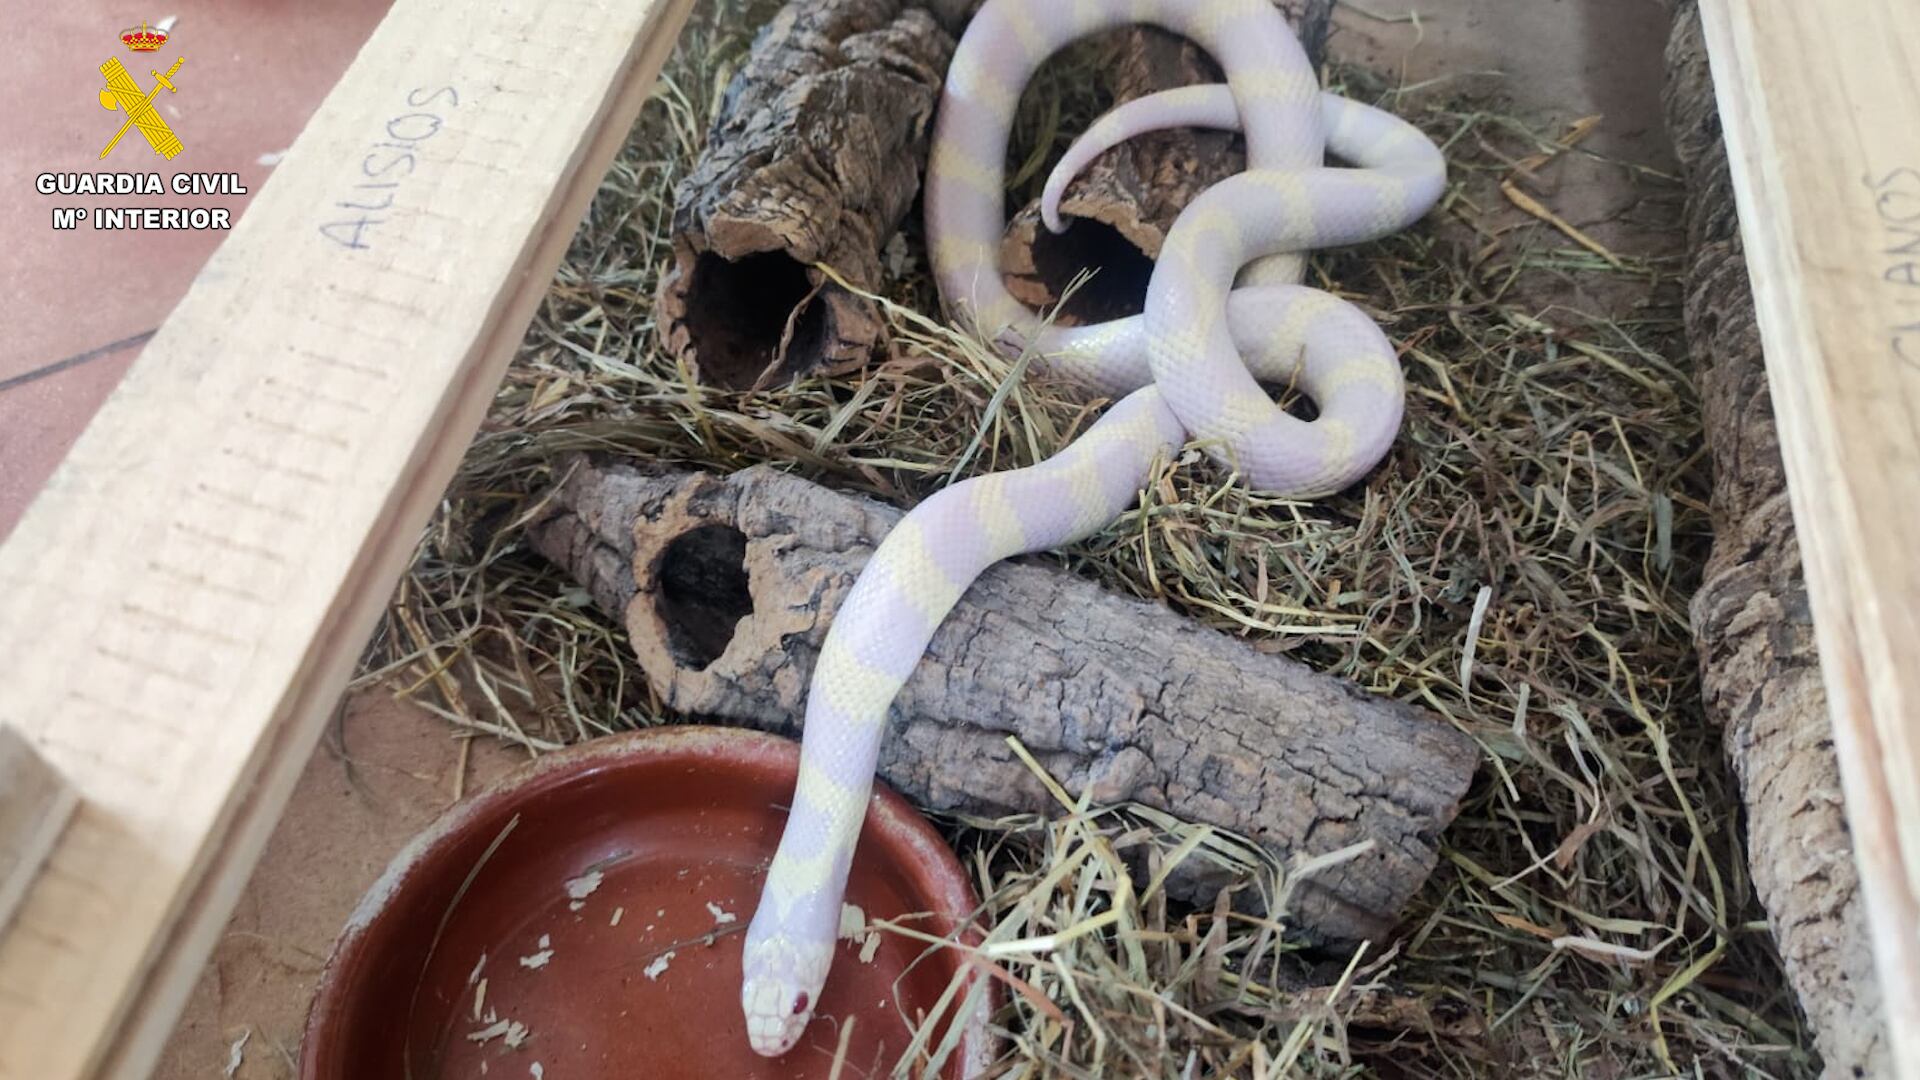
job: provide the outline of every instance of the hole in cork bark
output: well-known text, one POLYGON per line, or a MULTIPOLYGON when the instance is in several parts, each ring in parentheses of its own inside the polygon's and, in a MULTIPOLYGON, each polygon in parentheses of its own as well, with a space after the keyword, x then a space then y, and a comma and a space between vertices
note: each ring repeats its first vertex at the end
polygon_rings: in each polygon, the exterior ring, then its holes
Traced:
POLYGON ((1059 296, 1082 270, 1096 271, 1063 305, 1059 323, 1082 325, 1140 314, 1154 263, 1142 250, 1109 225, 1089 219, 1067 218, 1067 230, 1057 235, 1042 227, 1037 230, 1032 249, 1035 272, 1054 296, 1059 296))
POLYGON ((1283 372, 1279 378, 1271 380, 1263 379, 1256 380, 1261 390, 1285 412, 1296 419, 1307 423, 1317 419, 1320 414, 1318 403, 1310 397, 1299 383, 1297 374, 1290 376, 1283 372))
MULTIPOLYGON (((1037 229, 1033 243, 1035 274, 1045 282, 1053 295, 1060 295, 1081 269, 1099 269, 1063 306, 1058 323, 1077 326, 1143 313, 1144 297, 1154 264, 1145 253, 1112 226, 1091 219, 1067 217, 1067 230, 1057 235, 1044 228, 1037 229)), ((1285 412, 1308 423, 1319 417, 1318 405, 1296 386, 1262 382, 1261 387, 1285 412)))
MULTIPOLYGON (((778 252, 757 253, 733 261, 709 252, 698 256, 687 287, 686 328, 691 337, 704 381, 728 389, 749 388, 772 361, 789 314, 808 294, 810 287, 804 267, 790 257, 778 252)), ((808 322, 822 319, 817 309, 803 314, 794 345, 809 332, 808 322)))
POLYGON ((1300 420, 1311 422, 1319 416, 1318 406, 1313 400, 1297 389, 1289 390, 1284 387, 1267 387, 1270 394, 1274 396, 1277 404, 1290 415, 1300 420))
POLYGON ((834 287, 829 285, 808 302, 795 321, 793 332, 782 367, 789 376, 802 367, 810 368, 818 363, 826 352, 828 341, 828 306, 825 299, 826 292, 834 287))
POLYGON ((703 671, 723 654, 741 620, 753 611, 745 562, 746 536, 731 526, 714 524, 697 527, 671 540, 661 557, 656 611, 666 629, 667 646, 677 664, 703 671))

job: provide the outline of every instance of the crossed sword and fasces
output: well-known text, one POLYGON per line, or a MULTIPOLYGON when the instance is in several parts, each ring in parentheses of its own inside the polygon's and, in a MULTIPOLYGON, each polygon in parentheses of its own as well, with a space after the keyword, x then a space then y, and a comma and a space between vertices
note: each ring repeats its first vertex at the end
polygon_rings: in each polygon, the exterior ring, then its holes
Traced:
POLYGON ((169 161, 183 149, 183 145, 151 103, 162 88, 173 94, 178 91, 171 81, 184 62, 184 57, 177 59, 166 74, 149 71, 158 81, 154 88, 144 94, 116 57, 111 57, 99 68, 108 85, 99 94, 102 106, 109 110, 120 109, 126 117, 119 129, 100 154, 100 158, 105 159, 131 125, 137 127, 155 151, 169 161))

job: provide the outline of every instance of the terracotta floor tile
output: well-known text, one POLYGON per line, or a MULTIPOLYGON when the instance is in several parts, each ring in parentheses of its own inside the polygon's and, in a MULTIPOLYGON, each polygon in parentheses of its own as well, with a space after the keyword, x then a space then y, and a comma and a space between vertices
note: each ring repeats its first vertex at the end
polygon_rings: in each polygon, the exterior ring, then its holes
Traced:
POLYGON ((86 361, 56 376, 19 383, 20 376, 155 329, 170 312, 226 232, 53 230, 54 206, 199 206, 228 208, 236 221, 273 168, 261 158, 286 149, 383 16, 391 0, 341 0, 297 5, 226 0, 176 0, 159 9, 90 2, 13 5, 8 30, 16 44, 11 85, 34 88, 31 97, 13 99, 0 124, 8 148, 0 160, 0 278, 5 332, 0 334, 0 537, 5 535, 139 349, 135 346, 86 361), (98 157, 123 115, 101 108, 99 66, 114 55, 143 89, 156 85, 150 69, 167 70, 178 57, 186 60, 173 80, 178 89, 155 98, 185 149, 167 162, 131 130, 104 161, 98 157), (246 196, 43 196, 34 187, 42 172, 157 172, 167 183, 176 172, 237 172, 246 196), (118 39, 123 27, 174 16, 170 39, 158 52, 133 54, 118 39))
POLYGON ((139 345, 110 351, 79 364, 0 391, 0 539, 10 532, 35 494, 78 437, 83 426, 132 363, 139 345))
POLYGON ((150 1080, 290 1080, 318 976, 348 916, 391 857, 453 803, 456 789, 469 797, 528 762, 527 754, 487 739, 475 740, 467 757, 444 720, 375 689, 349 696, 343 717, 328 729, 302 776, 213 953, 150 1080))

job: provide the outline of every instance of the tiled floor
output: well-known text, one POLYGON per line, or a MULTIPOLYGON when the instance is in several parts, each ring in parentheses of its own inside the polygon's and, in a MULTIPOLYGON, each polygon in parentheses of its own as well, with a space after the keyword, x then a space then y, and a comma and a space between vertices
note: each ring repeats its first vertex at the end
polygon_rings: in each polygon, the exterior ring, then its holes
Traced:
POLYGON ((312 996, 337 933, 391 858, 461 797, 471 797, 528 762, 525 752, 483 739, 464 752, 445 720, 376 690, 349 696, 338 722, 329 726, 292 795, 274 835, 198 981, 174 1033, 149 1080, 292 1080, 312 996))
POLYGON ((6 535, 127 367, 136 362, 145 338, 175 306, 225 232, 54 230, 51 213, 56 206, 200 206, 229 208, 235 220, 272 172, 272 156, 290 143, 382 17, 391 0, 334 0, 300 4, 236 0, 174 0, 162 8, 84 0, 9 6, 9 84, 16 89, 0 116, 0 299, 0 539, 6 535), (134 130, 127 133, 104 161, 99 156, 123 116, 100 105, 101 64, 115 56, 144 90, 178 58, 185 61, 171 80, 178 90, 154 98, 184 148, 171 162, 159 157, 134 130), (34 186, 39 173, 156 172, 167 183, 176 172, 237 172, 247 196, 42 196, 34 186), (133 53, 119 41, 122 28, 172 16, 169 39, 158 52, 133 53))

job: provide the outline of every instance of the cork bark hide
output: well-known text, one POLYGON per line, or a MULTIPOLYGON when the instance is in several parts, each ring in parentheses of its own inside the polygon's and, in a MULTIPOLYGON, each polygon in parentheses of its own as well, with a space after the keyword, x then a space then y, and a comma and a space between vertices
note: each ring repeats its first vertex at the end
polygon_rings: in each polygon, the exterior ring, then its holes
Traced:
MULTIPOLYGON (((1063 324, 1083 324, 1140 313, 1154 260, 1175 217, 1199 192, 1246 167, 1244 141, 1237 133, 1176 129, 1141 136, 1101 154, 1063 193, 1061 212, 1067 229, 1056 236, 1042 224, 1037 198, 1017 211, 1003 236, 1001 263, 1008 290, 1032 308, 1045 309, 1059 303, 1071 280, 1083 270, 1099 271, 1067 300, 1057 319, 1063 324)), ((1105 92, 1115 104, 1176 86, 1222 81, 1222 71, 1207 54, 1186 39, 1154 27, 1133 27, 1118 31, 1099 70, 1105 75, 1105 92)), ((1274 0, 1316 66, 1321 62, 1335 0, 1274 0)))
MULTIPOLYGON (((988 816, 1059 809, 1004 741, 1014 734, 1068 790, 1108 802, 1131 801, 1236 831, 1287 863, 1371 839, 1374 848, 1303 883, 1288 912, 1303 939, 1336 945, 1384 935, 1435 865, 1437 839, 1455 815, 1478 762, 1472 741, 1423 710, 1380 698, 1149 603, 1115 595, 1060 568, 1015 560, 991 567, 961 598, 895 702, 877 773, 920 806, 988 816)), ((582 581, 599 607, 624 619, 641 666, 670 710, 796 735, 819 646, 853 580, 901 512, 757 466, 728 477, 575 459, 531 533, 534 548, 582 581)), ((1224 882, 1193 861, 1170 885, 1173 896, 1207 902, 1224 882)))
POLYGON ((747 62, 730 83, 701 155, 675 190, 671 263, 656 295, 656 314, 665 344, 702 382, 731 389, 770 385, 807 371, 837 372, 865 363, 882 332, 875 307, 831 282, 813 264, 825 263, 854 285, 872 291, 880 286, 882 248, 916 200, 927 155, 933 115, 955 40, 941 22, 959 23, 965 5, 936 4, 934 12, 896 0, 793 0, 758 34, 747 62))
POLYGON ((1709 716, 1724 726, 1725 747, 1746 804, 1750 872, 1829 1078, 1883 1077, 1892 1069, 1843 802, 1815 639, 1711 80, 1696 4, 1678 3, 1667 55, 1669 74, 1664 93, 1672 141, 1687 173, 1688 264, 1685 315, 1713 470, 1714 547, 1690 609, 1709 716))

